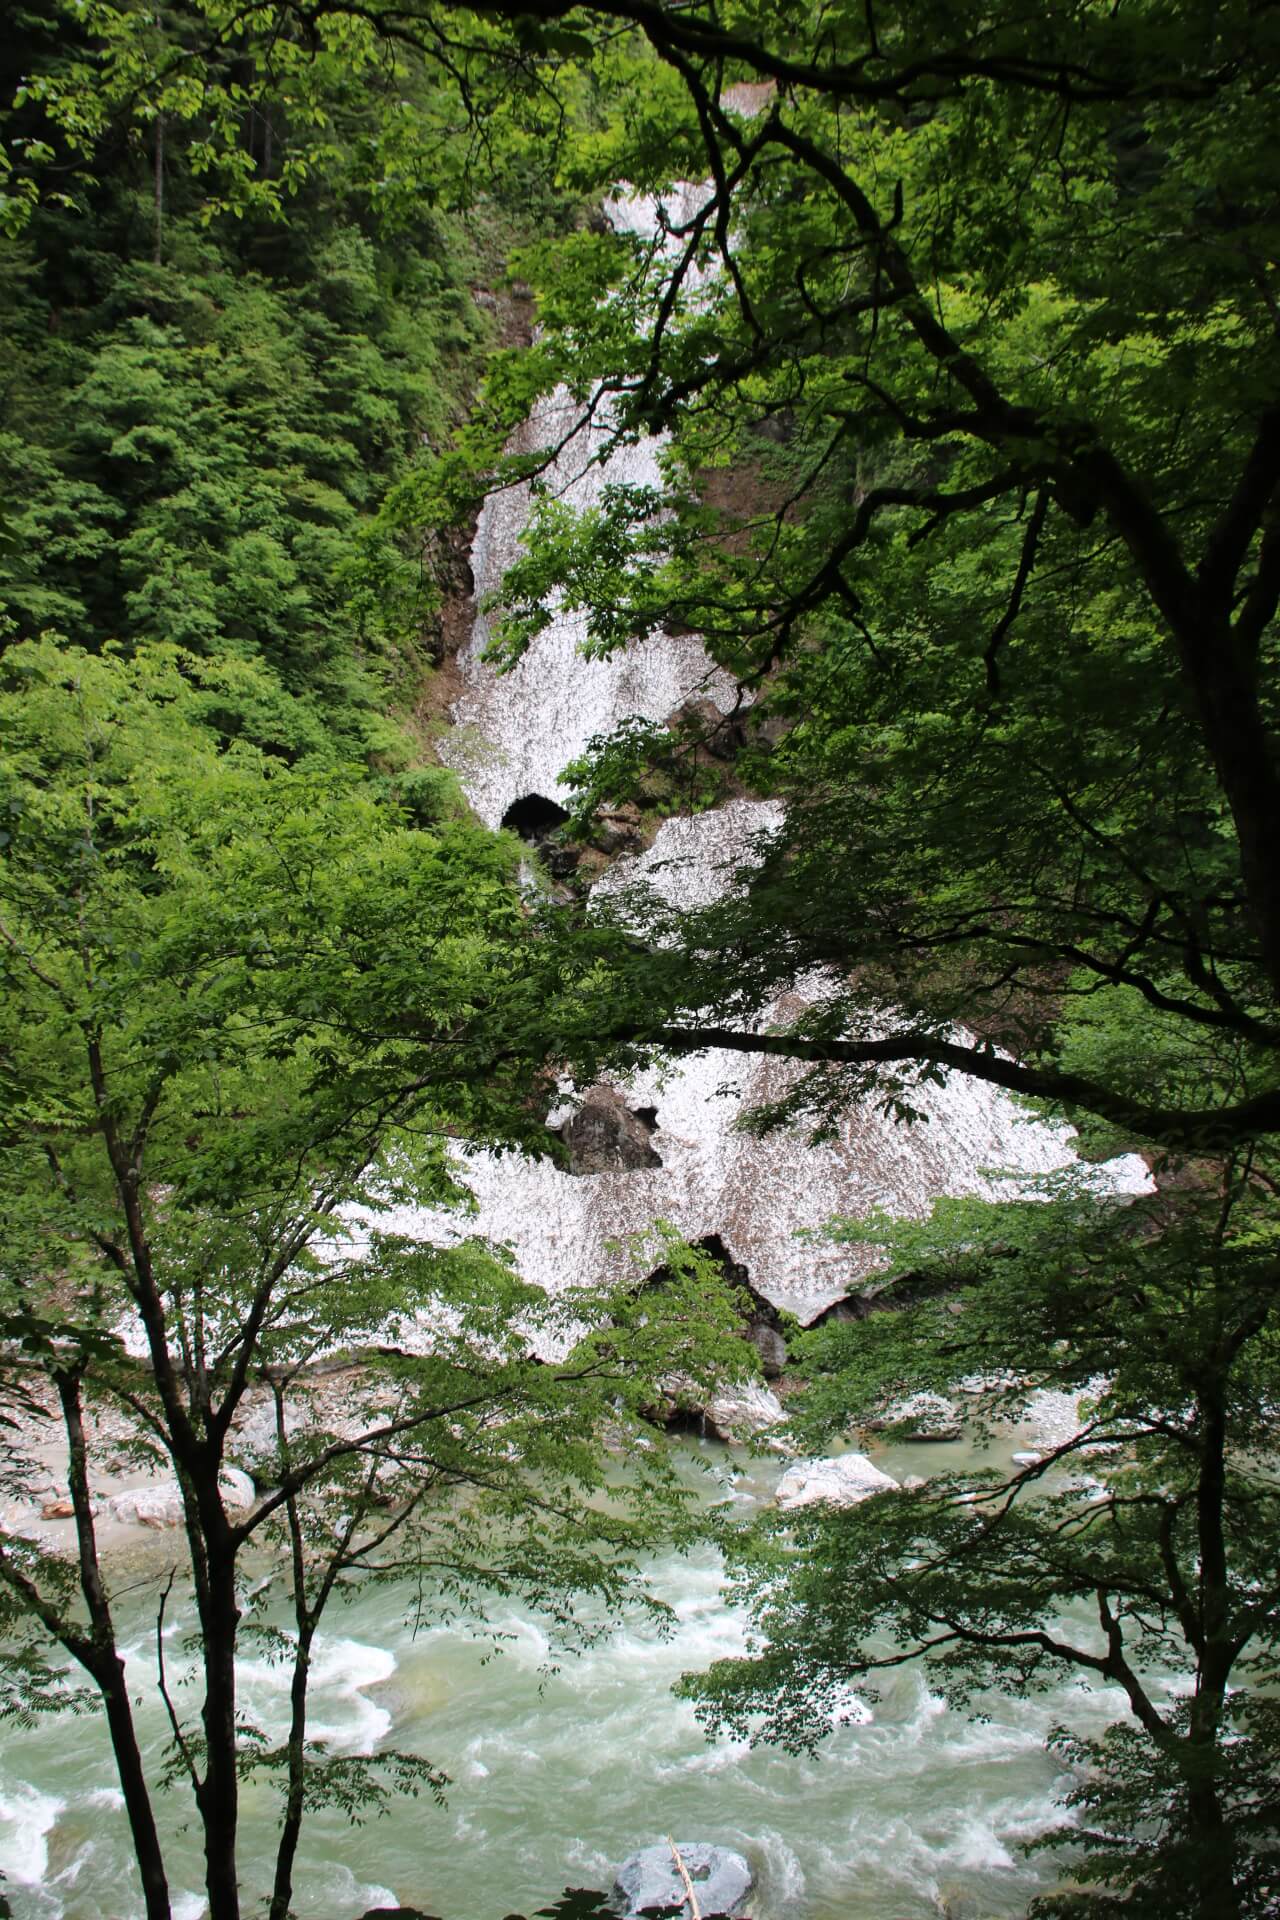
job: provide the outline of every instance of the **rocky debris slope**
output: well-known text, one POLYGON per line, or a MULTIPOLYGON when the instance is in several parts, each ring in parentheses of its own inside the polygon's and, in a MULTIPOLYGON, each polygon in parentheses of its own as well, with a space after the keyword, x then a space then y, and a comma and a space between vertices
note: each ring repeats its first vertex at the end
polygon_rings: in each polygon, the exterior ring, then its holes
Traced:
POLYGON ((922 1391, 896 1402, 882 1416, 862 1422, 866 1430, 872 1432, 894 1431, 895 1438, 920 1442, 949 1442, 960 1437, 962 1429, 961 1417, 953 1402, 941 1395, 932 1392, 922 1391))

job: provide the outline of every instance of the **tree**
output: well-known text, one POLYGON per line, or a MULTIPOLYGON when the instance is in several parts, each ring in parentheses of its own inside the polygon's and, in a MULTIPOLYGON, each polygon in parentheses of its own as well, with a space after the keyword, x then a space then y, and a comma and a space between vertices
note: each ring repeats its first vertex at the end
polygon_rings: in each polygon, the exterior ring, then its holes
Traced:
POLYGON ((0 611, 24 639, 53 627, 88 648, 161 640, 203 657, 257 658, 273 670, 249 707, 225 692, 221 726, 292 758, 334 741, 349 757, 404 762, 407 749, 393 714, 419 702, 434 653, 432 626, 448 578, 417 533, 378 521, 380 501, 425 442, 442 445, 470 395, 494 324, 470 291, 494 276, 510 214, 492 207, 467 223, 446 200, 447 161, 432 162, 429 133, 441 102, 422 61, 304 56, 290 35, 233 31, 201 61, 199 7, 55 9, 5 22, 11 84, 0 101, 5 163, 41 150, 40 194, 0 241, 0 312, 11 372, 0 399, 0 611), (164 259, 153 259, 154 166, 163 127, 164 259))
MULTIPOLYGON (((1127 1131, 1180 1148, 1242 1140, 1276 1125, 1274 641, 1280 434, 1268 408, 1276 377, 1274 290, 1262 261, 1275 214, 1266 171, 1277 94, 1249 17, 1157 8, 1118 19, 1067 6, 1030 23, 1002 14, 956 39, 953 17, 918 8, 786 17, 762 37, 697 14, 644 16, 642 30, 671 74, 610 147, 609 164, 669 209, 655 236, 580 234, 525 263, 545 283, 545 375, 610 408, 617 435, 668 431, 663 518, 651 494, 618 486, 582 521, 548 499, 508 584, 508 644, 518 647, 546 621, 553 587, 586 611, 593 643, 605 647, 663 622, 706 633, 711 652, 756 693, 755 716, 790 729, 770 754, 767 731, 738 773, 789 806, 741 897, 686 925, 689 974, 673 1004, 712 1011, 666 1027, 664 1044, 762 1047, 823 1063, 804 1085, 820 1114, 868 1086, 954 1068, 1112 1119, 1127 1131), (1079 997, 1133 990, 1154 1044, 1189 1029, 1233 1065, 1156 1112, 1119 1060, 1091 1075, 1065 1062, 1062 1015, 1079 997), (781 988, 822 965, 832 969, 820 1003, 791 1034, 753 1035, 748 1024, 781 988), (708 182, 679 215, 664 186, 676 171, 708 182), (729 84, 747 75, 770 86, 746 111, 729 84)), ((697 721, 684 732, 630 730, 598 756, 585 801, 635 789, 650 764, 699 746, 697 721)))
POLYGON ((282 1768, 284 1804, 270 1915, 286 1920, 304 1808, 325 1796, 355 1810, 441 1779, 421 1756, 386 1753, 368 1763, 326 1756, 307 1735, 310 1648, 326 1605, 354 1582, 412 1572, 464 1611, 495 1590, 530 1596, 568 1641, 594 1631, 578 1601, 620 1602, 661 1463, 641 1456, 628 1476, 636 1501, 593 1505, 606 1469, 602 1442, 673 1366, 695 1378, 742 1349, 706 1261, 677 1261, 663 1293, 554 1302, 514 1277, 495 1250, 467 1240, 441 1249, 388 1230, 387 1207, 465 1200, 447 1149, 456 1138, 514 1144, 536 1129, 527 1094, 542 1068, 553 992, 512 878, 513 848, 458 818, 429 831, 411 827, 352 773, 320 766, 286 769, 246 746, 223 752, 201 723, 203 667, 169 650, 96 658, 50 642, 13 647, 4 660, 0 956, 5 1117, 0 1143, 6 1259, 0 1315, 11 1432, 52 1414, 63 1428, 77 1543, 74 1565, 13 1534, 0 1541, 7 1709, 27 1713, 58 1704, 45 1650, 55 1642, 83 1669, 106 1715, 150 1920, 169 1915, 168 1873, 120 1654, 113 1575, 98 1546, 94 1479, 107 1446, 92 1417, 108 1406, 131 1423, 130 1455, 173 1476, 200 1640, 201 1720, 184 1724, 167 1687, 161 1631, 172 1578, 158 1600, 158 1682, 171 1718, 174 1775, 188 1784, 200 1819, 211 1920, 237 1920, 237 1783, 246 1766, 282 1768), (235 1657, 246 1606, 239 1566, 247 1549, 276 1544, 293 1626, 271 1640, 292 1671, 292 1725, 283 1750, 263 1753, 237 1719, 235 1657), (249 1505, 229 1472, 251 1404, 270 1415, 250 1460, 263 1493, 249 1505), (336 1353, 360 1361, 360 1390, 338 1405, 308 1369, 336 1353))
POLYGON ((1270 1176, 1251 1154, 1229 1162, 1221 1178, 1119 1207, 1073 1175, 1045 1194, 1017 1203, 939 1202, 929 1223, 844 1223, 845 1236, 879 1244, 891 1261, 884 1312, 809 1337, 814 1381, 794 1425, 809 1447, 876 1417, 892 1419, 905 1391, 965 1389, 977 1428, 989 1437, 1044 1388, 1084 1396, 1080 1430, 1012 1468, 941 1474, 843 1510, 818 1507, 771 1519, 726 1540, 758 1629, 757 1651, 684 1682, 712 1725, 812 1749, 838 1713, 849 1683, 923 1656, 932 1684, 959 1705, 987 1686, 1018 1694, 1072 1675, 1123 1689, 1132 1717, 1092 1743, 1060 1730, 1056 1744, 1080 1770, 1068 1801, 1081 1816, 1051 1838, 1087 1855, 1071 1861, 1077 1891, 1041 1898, 1033 1913, 1240 1916, 1273 1913, 1280 1849, 1276 1711, 1269 1694, 1280 1636, 1280 1587, 1273 1549, 1280 1491, 1274 1469, 1277 1237, 1270 1176))
MULTIPOLYGON (((632 890, 621 908, 651 946, 620 963, 649 977, 652 1011, 619 1039, 684 1053, 709 1046, 773 1052, 808 1066, 757 1126, 805 1116, 821 1128, 868 1095, 910 1119, 913 1086, 958 1070, 1049 1102, 1083 1122, 1092 1148, 1145 1147, 1161 1197, 1128 1215, 1082 1200, 946 1223, 976 1274, 945 1304, 857 1325, 830 1352, 834 1379, 800 1429, 819 1439, 909 1388, 987 1373, 987 1416, 1013 1411, 1034 1384, 1094 1385, 1095 1487, 1071 1488, 1043 1467, 881 1499, 751 1542, 742 1563, 763 1636, 758 1661, 694 1682, 713 1719, 807 1743, 834 1688, 875 1661, 874 1634, 896 1639, 895 1661, 932 1649, 956 1698, 979 1680, 1011 1685, 1074 1665, 1125 1685, 1133 1721, 1103 1742, 1079 1788, 1098 1906, 1203 1915, 1270 1912, 1274 1899, 1273 1728, 1265 1698, 1228 1687, 1266 1677, 1275 1641, 1271 1484, 1273 1343, 1278 907, 1275 616, 1280 584, 1280 434, 1270 150, 1279 95, 1271 30, 1245 9, 1054 7, 1036 17, 888 6, 734 14, 620 6, 666 74, 641 96, 646 53, 613 50, 634 91, 603 143, 613 174, 656 196, 657 222, 642 235, 591 232, 534 252, 523 265, 543 290, 543 382, 562 380, 616 437, 666 432, 664 492, 616 486, 584 517, 545 497, 506 589, 506 646, 521 649, 565 597, 603 649, 660 626, 699 632, 753 700, 734 777, 786 803, 785 821, 744 852, 736 888, 695 914, 632 890), (1193 1698, 1168 1711, 1143 1676, 1161 1662, 1183 1673, 1193 1698), (1088 1596, 1096 1629, 1075 1641, 1054 1625, 1062 1603, 1088 1596)), ((706 718, 624 729, 578 769, 585 818, 600 800, 706 798, 706 718)))

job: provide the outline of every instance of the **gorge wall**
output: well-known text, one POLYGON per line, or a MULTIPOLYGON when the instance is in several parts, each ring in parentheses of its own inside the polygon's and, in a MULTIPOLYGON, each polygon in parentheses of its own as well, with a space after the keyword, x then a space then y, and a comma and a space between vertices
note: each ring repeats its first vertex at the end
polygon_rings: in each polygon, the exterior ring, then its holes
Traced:
MULTIPOLYGON (((1038 1120, 1001 1091, 955 1074, 916 1098, 927 1120, 905 1128, 867 1102, 849 1111, 835 1142, 813 1146, 801 1128, 755 1140, 735 1125, 748 1106, 777 1098, 795 1069, 784 1061, 713 1051, 609 1087, 574 1093, 548 1118, 592 1137, 580 1172, 512 1154, 468 1153, 465 1172, 480 1209, 469 1221, 401 1215, 400 1229, 442 1236, 476 1233, 510 1247, 521 1275, 554 1292, 624 1275, 632 1262, 622 1242, 662 1218, 694 1242, 715 1236, 758 1293, 807 1323, 839 1299, 873 1265, 872 1253, 799 1237, 837 1214, 920 1215, 942 1194, 995 1197, 1021 1181, 1063 1167, 1074 1159, 1072 1129, 1038 1120)), ((557 616, 514 668, 500 676, 486 660, 492 620, 479 612, 457 663, 462 683, 439 754, 456 771, 474 811, 490 826, 552 820, 571 800, 561 772, 591 741, 631 715, 660 721, 693 698, 730 710, 737 691, 693 636, 653 635, 604 660, 583 655, 584 620, 566 612, 557 616)), ((739 797, 711 812, 666 820, 649 849, 620 857, 595 885, 606 892, 644 875, 667 897, 688 905, 714 897, 756 834, 778 816, 772 804, 739 797)), ((522 448, 564 444, 543 484, 577 510, 592 506, 608 483, 660 486, 656 441, 607 450, 607 430, 560 392, 544 402, 522 431, 522 448)), ((529 489, 523 486, 489 498, 480 517, 471 554, 477 604, 499 588, 530 513, 529 489)), ((654 202, 632 197, 608 208, 611 218, 653 233, 654 202)), ((1142 1161, 1133 1156, 1112 1163, 1106 1176, 1119 1191, 1139 1191, 1148 1179, 1142 1161)))

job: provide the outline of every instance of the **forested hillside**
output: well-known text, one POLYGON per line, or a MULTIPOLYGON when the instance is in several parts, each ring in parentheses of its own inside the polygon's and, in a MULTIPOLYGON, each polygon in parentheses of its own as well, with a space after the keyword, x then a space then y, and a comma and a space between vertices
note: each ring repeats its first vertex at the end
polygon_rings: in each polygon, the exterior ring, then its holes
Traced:
POLYGON ((1024 1829, 1064 1863, 1037 1883, 1037 1915, 1264 1920, 1280 1911, 1277 1774, 1280 803, 1276 654, 1280 575, 1280 25, 1248 0, 1014 6, 547 0, 531 9, 388 0, 63 0, 10 13, 0 155, 0 593, 3 603, 0 925, 4 1374, 15 1491, 35 1486, 24 1423, 53 1423, 67 1536, 0 1526, 5 1706, 20 1721, 58 1706, 65 1655, 108 1726, 148 1920, 172 1920, 181 1848, 155 1810, 164 1769, 192 1796, 210 1920, 296 1911, 309 1809, 362 1809, 442 1779, 417 1749, 339 1756, 308 1730, 311 1654, 329 1601, 401 1579, 434 1621, 516 1597, 577 1648, 643 1595, 636 1559, 664 1539, 725 1556, 742 1635, 680 1686, 710 1733, 811 1754, 909 1665, 956 1714, 1052 1694, 1066 1815, 1024 1829), (907 1156, 948 1088, 979 1086, 1079 1134, 1039 1184, 988 1168, 935 1203, 830 1218, 822 1231, 865 1279, 812 1334, 787 1325, 786 1416, 759 1443, 802 1455, 769 1497, 685 1521, 678 1473, 642 1429, 759 1370, 731 1249, 663 1227, 631 1244, 626 1284, 545 1292, 463 1228, 470 1153, 573 1157, 559 1096, 629 1129, 632 1169, 660 1164, 658 1107, 628 1089, 705 1054, 781 1063, 741 1126, 761 1140, 846 1144, 855 1115, 891 1122, 907 1156), (593 664, 693 649, 697 684, 574 735, 574 668, 558 667, 573 763, 485 814, 441 732, 480 671, 529 675, 570 634, 593 664), (98 1477, 126 1457, 166 1476, 196 1638, 199 1709, 173 1705, 155 1623, 164 1756, 139 1733, 98 1477), (259 1631, 292 1672, 288 1733, 276 1747, 242 1723, 237 1661, 259 1631), (896 1482, 847 1451, 910 1440, 924 1402, 971 1451, 896 1482), (243 1781, 271 1767, 280 1799, 270 1883, 249 1889, 238 1837, 243 1781), (505 576, 477 611, 463 554, 484 501, 507 502, 505 576), (240 1624, 258 1549, 276 1554, 282 1613, 240 1624), (691 885, 665 848, 737 806, 691 885), (1070 1417, 1033 1450, 1014 1439, 1046 1394, 1070 1417), (1080 1732, 1069 1690, 1109 1689, 1112 1717, 1080 1732), (315 1383, 337 1356, 360 1372, 344 1405, 315 1383), (478 610, 495 624, 487 661, 458 650, 478 610), (1140 1153, 1140 1188, 1089 1164, 1140 1153))
MULTIPOLYGON (((213 61, 201 85, 226 90, 228 151, 218 156, 198 113, 176 111, 133 122, 99 98, 106 128, 89 154, 54 140, 33 209, 11 195, 0 290, 6 359, 0 446, 5 504, 0 594, 12 639, 54 630, 91 651, 174 645, 202 662, 208 720, 224 739, 245 738, 289 760, 317 752, 394 764, 407 754, 395 722, 421 696, 441 589, 417 531, 392 531, 380 516, 389 492, 426 450, 441 450, 461 421, 499 327, 490 282, 501 286, 511 245, 531 229, 524 195, 486 192, 464 207, 452 159, 433 169, 428 154, 435 80, 420 60, 356 73, 331 60, 270 91, 252 79, 265 45, 253 40, 213 61), (392 180, 374 136, 391 90, 410 157, 392 180)), ((17 9, 7 25, 4 65, 25 83, 4 117, 7 149, 23 153, 51 131, 38 103, 42 81, 81 85, 85 118, 94 110, 93 40, 45 9, 17 9)), ((198 38, 199 18, 175 8, 158 14, 138 55, 164 66, 198 38)))

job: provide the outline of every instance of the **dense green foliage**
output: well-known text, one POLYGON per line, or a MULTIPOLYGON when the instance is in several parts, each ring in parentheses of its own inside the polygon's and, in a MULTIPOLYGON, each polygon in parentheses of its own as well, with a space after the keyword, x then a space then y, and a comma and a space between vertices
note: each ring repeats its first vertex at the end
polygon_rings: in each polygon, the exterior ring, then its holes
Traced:
MULTIPOLYGON (((757 1659, 711 1676, 707 1703, 804 1744, 831 1693, 877 1660, 928 1648, 956 1695, 1080 1666, 1125 1686, 1133 1718, 1080 1763, 1091 1862, 1065 1911, 1185 1912, 1199 1920, 1274 1910, 1274 1720, 1253 1687, 1267 1680, 1274 1635, 1274 1164, 1280 1118, 1280 284, 1273 154, 1280 134, 1280 42, 1272 9, 1166 0, 1057 0, 1033 13, 925 4, 726 6, 562 1, 512 13, 414 1, 98 6, 18 20, 27 77, 10 111, 5 287, 22 378, 5 394, 14 513, 0 564, 18 629, 108 651, 68 681, 43 650, 18 649, 19 702, 85 684, 121 716, 113 774, 57 779, 18 760, 35 887, 8 960, 22 1009, 12 1033, 22 1153, 40 1152, 39 1206, 62 1205, 56 1136, 70 1087, 27 1056, 31 996, 54 995, 68 1051, 102 1027, 128 1084, 118 1098, 172 1154, 172 1190, 193 1205, 239 1205, 286 1135, 310 1196, 329 1141, 370 1125, 356 1187, 413 1113, 440 1108, 443 1126, 515 1139, 522 1095, 550 1053, 595 1066, 716 1045, 786 1055, 804 1070, 756 1121, 835 1125, 853 1098, 913 1117, 913 1088, 951 1070, 1056 1104, 1085 1123, 1095 1149, 1146 1148, 1159 1194, 1125 1213, 1081 1191, 989 1217, 965 1211, 897 1239, 897 1269, 948 1290, 946 1300, 858 1326, 815 1354, 821 1378, 798 1426, 812 1444, 923 1383, 987 1375, 986 1415, 1008 1415, 1037 1384, 1087 1390, 1086 1435, 1046 1465, 767 1527, 739 1549, 765 1635, 757 1659), (695 914, 631 893, 622 928, 569 913, 535 932, 483 838, 425 808, 432 833, 314 761, 399 753, 380 714, 413 653, 421 520, 433 530, 554 450, 506 456, 508 431, 559 381, 620 440, 662 430, 665 491, 615 486, 578 518, 544 496, 506 594, 505 646, 516 652, 546 625, 557 599, 586 612, 592 646, 663 628, 699 632, 751 701, 731 774, 708 762, 702 710, 673 727, 628 725, 577 770, 588 821, 596 805, 702 801, 729 779, 785 803, 740 885, 695 914), (448 452, 452 357, 475 333, 452 211, 537 161, 520 261, 538 291, 541 334, 493 360, 479 406, 448 452), (255 1087, 214 1148, 174 1114, 213 1070, 180 1045, 148 1110, 152 1026, 164 1061, 206 991, 223 994, 211 947, 190 939, 196 873, 227 879, 225 997, 210 1033, 219 1082, 246 1004, 269 1036, 255 1087), (157 702, 209 732, 181 822, 152 789, 157 702), (626 182, 655 197, 643 232, 583 220, 566 233, 556 198, 626 182), (75 887, 114 874, 108 964, 96 952, 86 987, 75 887), (300 931, 276 837, 326 840, 300 931), (1155 1698, 1152 1662, 1183 1673, 1188 1702, 1155 1698), (82 831, 86 791, 108 821, 107 856, 82 831), (440 970, 419 982, 400 935, 426 944, 440 970)), ((116 1095, 87 1117, 110 1146, 116 1095)))
MULTIPOLYGON (((742 105, 713 64, 681 51, 676 23, 651 30, 656 51, 674 69, 608 156, 615 171, 659 193, 659 234, 576 235, 530 257, 546 288, 545 376, 610 393, 618 432, 668 429, 666 518, 647 489, 611 488, 601 509, 577 521, 551 498, 508 585, 512 647, 545 624, 553 586, 583 608, 596 646, 660 625, 693 628, 755 694, 761 741, 737 773, 789 806, 746 891, 687 927, 686 1008, 737 1029, 813 966, 836 969, 794 1039, 825 1065, 794 1097, 824 1115, 863 1089, 956 1063, 1181 1147, 1274 1124, 1278 939, 1272 851, 1280 834, 1274 745, 1277 423, 1272 153, 1277 106, 1266 26, 1219 11, 1207 45, 1196 9, 1153 9, 1114 26, 1098 9, 1070 7, 956 45, 930 9, 879 9, 872 48, 859 9, 825 19, 813 77, 742 105), (1078 1057, 1060 1015, 1101 996, 1141 1023, 1143 1044, 1107 1061, 1078 1057), (1146 1110, 1141 1054, 1199 1050, 1167 1114, 1146 1110), (675 170, 708 186, 663 198, 675 170), (955 1020, 975 1026, 984 1045, 956 1046, 955 1020), (990 1058, 992 1042, 1018 1055, 1019 1073, 990 1058)), ((661 728, 627 730, 596 759, 585 800, 634 791, 655 756, 670 770, 681 743, 661 728)), ((800 9, 741 58, 761 78, 797 55, 800 9)))
POLYGON ((467 221, 448 203, 447 168, 415 163, 409 202, 373 132, 394 105, 402 136, 425 140, 436 105, 423 65, 270 62, 252 38, 211 62, 201 85, 188 65, 199 13, 172 7, 156 16, 101 10, 106 50, 92 66, 72 8, 61 18, 18 17, 5 62, 24 82, 2 122, 10 150, 45 135, 57 188, 32 209, 11 193, 14 234, 0 246, 0 324, 6 340, 6 380, 0 404, 0 612, 17 638, 54 628, 82 647, 165 641, 208 659, 263 662, 271 675, 240 687, 229 675, 210 724, 291 758, 318 752, 403 760, 407 750, 389 709, 411 704, 430 660, 429 625, 441 592, 416 538, 379 518, 388 490, 456 421, 494 327, 467 284, 502 271, 503 237, 521 218, 492 202, 467 221), (136 62, 179 66, 182 90, 165 111, 137 96, 136 62), (127 37, 117 73, 109 58, 113 22, 127 37))
MULTIPOLYGON (((1020 1695, 1070 1676, 1122 1689, 1133 1717, 1092 1743, 1061 1731, 1056 1744, 1080 1771, 1069 1798, 1091 1840, 1088 1860, 1071 1865, 1077 1883, 1130 1892, 1123 1911, 1154 1916, 1271 1912, 1277 1865, 1277 1720, 1271 1692, 1280 1640, 1280 1589, 1274 1555, 1280 1496, 1272 1456, 1279 1359, 1274 1318, 1276 1222, 1266 1194, 1237 1161, 1217 1189, 1194 1183, 1121 1207, 1078 1175, 1061 1177, 1025 1202, 944 1201, 928 1223, 844 1222, 842 1236, 882 1247, 892 1263, 880 1313, 809 1336, 812 1384, 792 1422, 800 1444, 818 1450, 874 1418, 891 1420, 911 1392, 960 1393, 974 1430, 992 1441, 1032 1410, 1042 1391, 1084 1397, 1079 1430, 987 1470, 934 1473, 916 1488, 871 1498, 844 1512, 818 1507, 725 1534, 743 1596, 755 1612, 761 1651, 687 1682, 712 1723, 811 1748, 841 1710, 850 1682, 924 1655, 932 1686, 953 1704, 970 1705, 989 1687, 1020 1695)), ((1037 1914, 1092 1912, 1083 1891, 1040 1899, 1037 1914)), ((1053 1838, 1078 1852, 1082 1835, 1074 1820, 1053 1838)))
POLYGON ((239 1913, 239 1781, 269 1768, 280 1784, 280 1844, 264 1910, 282 1920, 291 1908, 305 1811, 326 1802, 361 1818, 395 1792, 442 1789, 426 1756, 335 1757, 307 1731, 310 1653, 328 1603, 362 1580, 411 1576, 419 1609, 483 1620, 494 1593, 523 1595, 571 1645, 636 1593, 632 1556, 674 1497, 654 1457, 603 1501, 608 1449, 674 1362, 692 1378, 740 1354, 709 1263, 671 1251, 662 1299, 578 1295, 571 1316, 517 1279, 498 1251, 469 1240, 455 1142, 515 1145, 541 1134, 537 1094, 557 1027, 575 1024, 570 984, 518 893, 513 845, 477 828, 398 716, 422 695, 448 559, 385 507, 396 484, 455 421, 496 324, 470 298, 532 206, 477 189, 461 210, 452 149, 430 158, 449 103, 420 59, 386 58, 370 35, 329 54, 269 31, 199 50, 213 12, 69 7, 9 21, 11 66, 22 82, 3 119, 10 182, 0 274, 8 375, 1 402, 0 851, 0 1188, 5 1488, 29 1499, 32 1445, 61 1432, 77 1560, 7 1532, 0 1546, 4 1713, 18 1717, 97 1701, 110 1733, 149 1919, 169 1916, 171 1874, 194 1875, 157 1833, 153 1796, 163 1783, 190 1788, 211 1913, 239 1913), (199 1622, 198 1716, 165 1698, 173 1740, 160 1768, 141 1752, 122 1656, 119 1580, 101 1551, 100 1478, 124 1466, 168 1475, 180 1505, 181 1584, 199 1622), (293 1724, 274 1752, 238 1708, 235 1658, 246 1637, 289 1666, 293 1724), (278 1596, 246 1609, 242 1562, 268 1545, 279 1563, 278 1596), (394 1205, 439 1208, 441 1246, 395 1232, 394 1205), (232 1460, 269 1493, 248 1511, 225 1470, 232 1460), (341 1394, 315 1364, 345 1353, 358 1370, 341 1394), (50 1657, 62 1650, 91 1685, 70 1688, 50 1657))
MULTIPOLYGON (((546 496, 507 588, 506 646, 523 648, 565 595, 604 650, 655 627, 696 630, 754 700, 732 778, 786 804, 719 901, 690 914, 632 888, 617 906, 661 954, 634 958, 654 997, 636 1039, 683 1052, 715 1044, 810 1062, 755 1126, 804 1115, 824 1130, 867 1095, 909 1120, 915 1086, 960 1069, 1083 1118, 1095 1149, 1146 1145, 1160 1198, 1127 1214, 1089 1197, 937 1222, 913 1256, 946 1302, 857 1325, 819 1351, 828 1375, 795 1419, 809 1445, 826 1442, 910 1389, 988 1376, 988 1414, 1012 1415, 1039 1384, 1091 1397, 1083 1436, 1044 1465, 892 1495, 735 1541, 762 1634, 756 1656, 691 1684, 714 1720, 808 1745, 853 1676, 933 1647, 955 1698, 979 1683, 1019 1687, 1077 1667, 1123 1686, 1133 1719, 1093 1750, 1068 1742, 1090 1860, 1061 1910, 1216 1916, 1274 1911, 1275 1730, 1266 1695, 1275 1664, 1273 1137, 1280 1123, 1280 793, 1275 670, 1280 531, 1275 151, 1280 94, 1274 22, 1248 8, 1066 6, 966 20, 930 6, 651 11, 621 3, 597 11, 639 30, 596 60, 602 90, 633 88, 604 145, 606 169, 655 195, 656 223, 542 245, 525 262, 543 292, 542 378, 603 399, 618 436, 666 430, 665 492, 616 485, 583 517, 546 496), (1190 1699, 1170 1702, 1144 1678, 1157 1665, 1182 1674, 1190 1699), (1063 1475, 1078 1447, 1095 1446, 1084 1486, 1063 1475)), ((700 710, 678 727, 627 725, 579 770, 584 818, 602 801, 716 791, 700 710)), ((598 165, 602 143, 588 137, 572 164, 598 165)))

